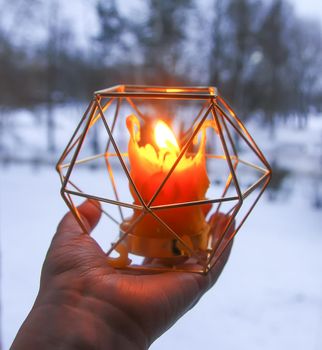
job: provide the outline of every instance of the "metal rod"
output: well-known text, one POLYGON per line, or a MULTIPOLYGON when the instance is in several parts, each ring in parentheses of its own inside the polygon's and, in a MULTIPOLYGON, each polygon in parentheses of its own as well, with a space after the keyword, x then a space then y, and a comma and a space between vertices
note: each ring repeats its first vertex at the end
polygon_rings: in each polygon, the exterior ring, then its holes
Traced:
POLYGON ((61 190, 61 195, 65 202, 68 207, 72 213, 74 217, 80 226, 83 232, 89 234, 89 233, 80 216, 78 212, 77 208, 74 204, 70 204, 73 203, 73 202, 69 196, 71 203, 67 199, 65 191, 61 190))
MULTIPOLYGON (((111 99, 107 101, 105 105, 102 107, 101 107, 104 113, 108 109, 115 99, 116 98, 111 98, 111 99)), ((91 123, 90 128, 94 125, 95 125, 95 124, 100 117, 100 115, 98 112, 93 118, 91 123)))
MULTIPOLYGON (((224 117, 247 144, 257 155, 262 162, 268 169, 271 173, 271 168, 269 164, 263 154, 260 150, 255 142, 247 131, 243 124, 241 122, 237 117, 235 113, 231 110, 232 115, 234 116, 235 120, 238 120, 239 125, 243 127, 243 129, 246 134, 250 139, 253 144, 253 146, 250 142, 240 131, 234 124, 219 105, 217 104, 218 109, 220 110, 224 117)), ((227 105, 225 101, 222 99, 219 100, 223 102, 223 104, 227 105)))
POLYGON ((127 101, 130 105, 141 118, 145 121, 147 121, 148 118, 141 112, 133 101, 128 96, 126 99, 127 101))
MULTIPOLYGON (((82 124, 86 118, 88 113, 92 107, 94 102, 93 99, 89 104, 81 119, 81 120, 78 124, 75 130, 66 147, 58 161, 56 166, 56 170, 58 171, 61 163, 66 157, 67 155, 75 145, 75 141, 72 147, 70 147, 70 146, 74 139, 82 124)), ((76 142, 76 144, 79 139, 78 137, 76 142)))
POLYGON ((222 145, 230 171, 232 175, 233 179, 236 189, 238 195, 242 203, 242 196, 240 188, 236 175, 234 168, 231 161, 230 156, 225 139, 224 138, 220 122, 216 111, 214 107, 212 110, 211 110, 216 123, 218 132, 221 140, 222 145))
MULTIPOLYGON (((109 161, 107 157, 105 158, 107 169, 108 169, 108 173, 112 184, 114 195, 117 202, 119 202, 120 201, 116 187, 116 185, 114 175, 112 169, 112 168, 109 161)), ((118 206, 120 217, 122 221, 124 221, 124 217, 123 213, 122 208, 121 206, 118 206)))
POLYGON ((213 116, 216 122, 217 128, 227 160, 233 179, 235 186, 239 199, 239 201, 234 210, 227 224, 221 237, 216 243, 211 254, 210 255, 208 260, 208 264, 210 263, 217 250, 221 243, 226 233, 230 228, 235 216, 236 216, 242 205, 243 201, 242 195, 233 165, 232 165, 225 139, 224 139, 221 126, 219 122, 218 116, 215 107, 212 110, 212 112, 213 116))
POLYGON ((112 92, 116 91, 120 89, 124 90, 124 85, 116 85, 112 86, 112 87, 100 90, 94 92, 94 95, 96 95, 104 93, 112 92))
POLYGON ((89 116, 83 132, 81 136, 80 140, 76 148, 76 150, 72 158, 72 160, 65 176, 65 180, 62 187, 65 188, 70 176, 72 170, 75 164, 75 162, 78 156, 83 143, 86 135, 88 131, 91 120, 93 116, 93 109, 92 109, 89 116))
POLYGON ((161 93, 155 93, 147 92, 143 93, 133 92, 116 92, 104 93, 104 92, 99 94, 99 96, 108 97, 131 97, 145 99, 169 99, 196 100, 208 100, 209 98, 214 96, 215 95, 204 94, 184 93, 180 94, 176 93, 167 93, 169 92, 161 93))
POLYGON ((177 165, 178 164, 194 138, 199 131, 203 123, 208 116, 209 113, 211 109, 211 106, 210 106, 199 124, 197 128, 196 128, 191 136, 180 152, 180 153, 176 160, 158 188, 155 193, 152 197, 147 206, 150 207, 153 202, 162 189, 164 185, 172 173, 175 169, 177 165))
MULTIPOLYGON (((232 180, 232 175, 233 174, 229 173, 225 186, 225 188, 224 189, 221 197, 224 198, 225 198, 224 196, 226 195, 229 188, 231 184, 232 180)), ((222 205, 222 202, 224 201, 220 201, 217 206, 215 213, 218 213, 222 205)), ((238 196, 237 199, 239 199, 238 196)))
MULTIPOLYGON (((119 223, 113 216, 106 212, 103 208, 99 208, 101 212, 109 218, 115 223, 118 225, 120 225, 120 221, 119 223)), ((67 182, 78 191, 84 194, 86 194, 83 191, 70 180, 67 182)), ((95 205, 94 203, 93 205, 95 205)))
MULTIPOLYGON (((105 161, 108 171, 109 176, 112 183, 113 191, 116 200, 119 201, 119 197, 116 186, 115 181, 114 175, 109 161, 108 160, 108 150, 110 146, 111 140, 109 137, 106 147, 105 152, 105 161)), ((119 111, 122 100, 123 99, 117 99, 117 105, 115 111, 111 129, 111 133, 113 134, 117 119, 118 119, 119 111)), ((123 210, 121 206, 118 206, 118 210, 120 215, 121 220, 124 221, 124 219, 123 210)), ((102 113, 105 113, 104 109, 102 113)))
POLYGON ((138 91, 140 90, 153 92, 155 91, 162 92, 166 95, 172 91, 181 92, 194 92, 207 93, 211 97, 217 96, 217 88, 212 86, 194 86, 190 87, 184 86, 175 86, 141 85, 134 85, 130 84, 128 85, 117 85, 107 89, 105 89, 95 92, 95 94, 99 94, 102 92, 106 92, 118 90, 120 92, 124 92, 125 95, 131 91, 138 91))
MULTIPOLYGON (((223 118, 222 119, 224 127, 225 130, 228 135, 229 140, 231 145, 233 149, 234 155, 231 159, 234 157, 235 162, 234 162, 233 166, 235 173, 237 168, 239 160, 237 150, 234 143, 232 138, 230 134, 226 124, 223 118)), ((233 179, 232 174, 230 173, 227 179, 226 183, 222 196, 223 197, 225 196, 227 192, 230 187, 231 183, 233 179)), ((215 213, 218 213, 220 210, 222 203, 221 201, 218 205, 215 213)))
MULTIPOLYGON (((78 164, 82 164, 99 158, 108 157, 118 157, 118 153, 112 153, 108 152, 110 153, 102 153, 92 156, 91 156, 81 159, 75 161, 75 165, 78 164)), ((248 161, 246 161, 238 157, 237 161, 246 165, 264 173, 268 173, 268 170, 261 167, 248 161)), ((205 158, 216 159, 220 159, 227 160, 226 156, 221 155, 205 154, 205 158)), ((63 169, 69 167, 71 163, 70 162, 69 163, 61 164, 59 169, 63 169)), ((122 157, 128 157, 128 153, 127 152, 124 152, 120 153, 122 157)), ((187 156, 191 156, 192 157, 196 155, 196 153, 186 153, 187 156)), ((236 160, 235 156, 230 156, 231 161, 236 160)))
POLYGON ((222 249, 220 253, 216 258, 214 262, 211 264, 210 269, 213 267, 220 258, 226 249, 228 245, 234 237, 246 220, 249 215, 252 211, 260 198, 264 192, 270 180, 270 178, 268 178, 262 188, 259 194, 248 211, 247 213, 242 220, 239 225, 235 228, 233 233, 229 238, 222 249))
POLYGON ((178 203, 161 205, 153 206, 150 207, 151 210, 160 210, 167 209, 180 208, 190 206, 197 206, 201 205, 217 203, 230 201, 234 201, 240 199, 238 198, 240 197, 236 196, 234 197, 230 197, 215 199, 206 200, 202 200, 187 202, 182 202, 178 203))
POLYGON ((208 101, 206 101, 202 106, 202 107, 198 114, 193 121, 191 125, 191 128, 190 128, 186 131, 182 137, 183 141, 183 143, 185 143, 188 136, 191 131, 191 130, 202 114, 208 104, 208 109, 210 106, 208 101))
POLYGON ((231 115, 233 115, 234 118, 243 131, 251 141, 259 154, 260 154, 262 158, 265 162, 265 164, 270 170, 270 166, 262 152, 242 122, 237 116, 236 114, 230 106, 224 99, 219 96, 218 98, 222 104, 226 107, 231 115))
POLYGON ((243 163, 243 164, 248 166, 254 169, 259 171, 260 172, 265 174, 269 173, 269 170, 252 163, 241 159, 239 157, 239 163, 243 163))
POLYGON ((139 215, 135 220, 131 222, 130 226, 128 227, 126 231, 122 231, 121 230, 122 234, 116 242, 112 244, 111 248, 107 251, 106 255, 109 256, 112 252, 128 235, 133 229, 143 218, 146 214, 146 212, 143 212, 139 214, 139 215))
POLYGON ((259 185, 263 180, 269 176, 268 172, 267 174, 265 174, 260 178, 253 184, 244 192, 243 193, 243 199, 246 199, 259 185))
MULTIPOLYGON (((86 163, 90 161, 95 160, 101 158, 105 156, 105 153, 100 153, 102 154, 99 154, 83 158, 75 161, 74 165, 86 163)), ((69 167, 71 163, 70 162, 68 163, 63 164, 59 167, 61 167, 61 169, 67 168, 69 167)))
POLYGON ((238 202, 234 208, 234 209, 231 216, 230 216, 228 221, 219 240, 217 241, 215 245, 212 249, 213 249, 207 261, 207 264, 208 266, 211 262, 224 238, 226 234, 231 227, 231 226, 233 223, 236 216, 242 205, 242 203, 238 202))
POLYGON ((117 154, 123 169, 128 179, 132 186, 132 187, 136 194, 142 205, 147 209, 147 207, 141 195, 137 189, 129 172, 125 163, 124 162, 120 152, 117 146, 110 129, 105 119, 105 117, 99 105, 98 105, 102 118, 103 122, 108 133, 114 148, 117 154))
POLYGON ((241 221, 236 230, 236 232, 237 232, 246 220, 253 209, 264 192, 270 180, 270 177, 268 177, 260 191, 259 195, 257 197, 250 208, 247 213, 241 221))
MULTIPOLYGON (((111 133, 113 134, 117 119, 118 119, 119 111, 122 100, 120 97, 118 100, 117 98, 117 105, 115 111, 113 120, 111 129, 111 133)), ((107 153, 111 142, 109 137, 105 151, 107 153)), ((103 113, 105 113, 105 111, 106 110, 102 109, 103 113)), ((105 117, 105 114, 104 115, 105 117)))
POLYGON ((191 257, 195 257, 193 250, 189 247, 183 239, 169 226, 160 218, 151 210, 148 210, 151 215, 165 227, 168 231, 170 233, 187 249, 191 257))
POLYGON ((131 204, 123 202, 119 202, 114 200, 108 199, 101 197, 84 193, 81 193, 77 192, 64 188, 64 192, 78 196, 87 198, 103 202, 110 204, 118 205, 129 208, 139 210, 143 210, 143 207, 133 204, 131 204))

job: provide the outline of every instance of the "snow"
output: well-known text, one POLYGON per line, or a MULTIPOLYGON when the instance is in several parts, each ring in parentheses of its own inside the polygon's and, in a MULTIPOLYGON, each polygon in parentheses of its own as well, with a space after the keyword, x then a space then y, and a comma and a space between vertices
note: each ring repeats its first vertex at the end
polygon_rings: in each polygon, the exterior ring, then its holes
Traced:
MULTIPOLYGON (((309 188, 313 187, 311 178, 299 173, 291 183, 291 193, 287 196, 280 194, 274 202, 268 200, 268 195, 264 196, 237 236, 230 259, 221 277, 213 289, 208 292, 194 309, 189 312, 172 328, 152 345, 151 350, 175 349, 217 348, 223 350, 239 349, 256 350, 286 349, 299 350, 316 350, 322 348, 321 328, 322 324, 322 257, 321 253, 322 241, 321 227, 322 223, 321 211, 312 208, 309 188)), ((40 168, 36 170, 26 166, 10 166, 0 171, 0 223, 2 262, 1 294, 2 298, 2 339, 4 349, 8 349, 16 333, 32 306, 38 290, 41 266, 57 224, 67 209, 59 194, 60 182, 54 168, 40 168)), ((259 129, 252 131, 256 139, 260 139, 260 146, 266 145, 267 150, 274 150, 281 142, 300 143, 319 142, 322 129, 320 119, 312 118, 307 129, 300 132, 288 127, 282 128, 274 142, 269 145, 269 137, 259 129)), ((90 177, 94 174, 88 170, 82 175, 90 177)), ((68 142, 63 131, 61 143, 68 142)), ((255 129, 255 125, 250 125, 250 129, 255 129)))
POLYGON ((309 175, 315 177, 322 178, 322 117, 312 117, 308 119, 308 123, 307 128, 299 129, 296 123, 287 123, 280 121, 277 126, 275 138, 272 140, 268 133, 257 130, 258 126, 254 121, 247 127, 252 134, 254 132, 263 148, 265 154, 278 163, 278 165, 286 168, 291 171, 294 175, 301 176, 309 175))

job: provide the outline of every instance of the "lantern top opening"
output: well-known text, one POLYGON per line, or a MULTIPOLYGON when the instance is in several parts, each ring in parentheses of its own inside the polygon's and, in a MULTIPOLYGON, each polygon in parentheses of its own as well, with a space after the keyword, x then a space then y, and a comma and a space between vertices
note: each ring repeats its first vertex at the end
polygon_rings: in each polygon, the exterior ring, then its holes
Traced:
POLYGON ((96 96, 109 97, 128 97, 168 99, 170 98, 177 99, 204 99, 215 98, 217 95, 217 88, 210 86, 207 87, 199 86, 184 87, 180 86, 156 86, 134 85, 118 85, 94 92, 96 96))

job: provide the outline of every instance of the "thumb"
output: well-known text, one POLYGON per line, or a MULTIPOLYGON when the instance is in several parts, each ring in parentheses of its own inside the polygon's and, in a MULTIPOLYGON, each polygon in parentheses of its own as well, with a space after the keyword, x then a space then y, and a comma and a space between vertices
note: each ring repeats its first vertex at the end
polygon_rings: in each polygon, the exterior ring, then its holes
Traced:
POLYGON ((87 231, 85 232, 75 217, 71 212, 68 212, 61 221, 58 226, 55 236, 62 236, 60 235, 69 236, 77 236, 81 235, 85 233, 90 233, 95 227, 99 221, 101 214, 101 207, 98 201, 91 200, 87 200, 77 207, 77 210, 80 216, 80 219, 83 223, 87 231))

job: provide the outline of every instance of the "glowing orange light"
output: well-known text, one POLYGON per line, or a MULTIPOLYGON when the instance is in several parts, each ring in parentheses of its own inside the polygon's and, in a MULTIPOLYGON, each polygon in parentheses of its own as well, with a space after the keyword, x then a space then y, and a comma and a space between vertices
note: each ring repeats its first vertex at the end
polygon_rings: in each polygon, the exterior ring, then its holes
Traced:
POLYGON ((171 93, 182 92, 183 90, 182 89, 174 88, 167 88, 166 91, 167 92, 171 93))
POLYGON ((168 126, 166 123, 160 120, 157 123, 154 130, 154 135, 156 143, 160 150, 161 149, 167 149, 176 153, 177 153, 181 150, 180 149, 175 136, 173 132, 168 126))

